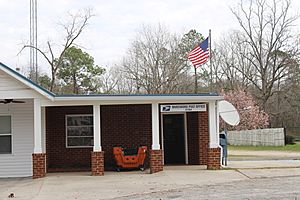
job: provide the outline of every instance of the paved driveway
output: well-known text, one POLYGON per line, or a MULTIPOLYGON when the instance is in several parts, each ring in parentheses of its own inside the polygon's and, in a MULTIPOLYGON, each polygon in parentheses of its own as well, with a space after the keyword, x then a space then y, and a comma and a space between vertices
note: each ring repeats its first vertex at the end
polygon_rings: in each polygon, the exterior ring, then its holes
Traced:
POLYGON ((17 199, 64 199, 62 200, 75 199, 107 199, 137 194, 141 194, 187 187, 195 185, 213 184, 246 179, 243 175, 232 170, 227 170, 211 171, 203 170, 200 166, 186 168, 168 169, 162 172, 154 174, 143 173, 138 171, 132 172, 106 172, 104 177, 100 177, 90 176, 86 173, 75 173, 49 174, 45 178, 33 180, 29 178, 23 179, 6 179, 0 180, 0 200, 5 199, 9 193, 14 193, 17 199))
POLYGON ((159 196, 169 199, 188 199, 193 198, 198 200, 200 196, 215 197, 222 198, 221 193, 228 191, 229 198, 240 193, 246 196, 251 193, 250 190, 252 186, 258 184, 256 189, 269 193, 277 188, 280 193, 280 185, 284 188, 282 191, 287 191, 283 194, 291 198, 299 194, 300 188, 300 169, 295 166, 291 168, 257 169, 215 170, 217 171, 205 170, 204 166, 186 166, 178 167, 165 167, 165 171, 150 175, 148 171, 142 172, 138 171, 126 172, 106 172, 105 176, 99 177, 90 176, 89 173, 66 173, 48 174, 45 178, 33 180, 31 178, 17 179, 0 179, 0 199, 8 199, 8 194, 15 193, 15 199, 35 200, 57 200, 70 200, 79 199, 77 200, 112 199, 116 198, 123 199, 142 199, 146 198, 151 199, 160 199, 159 196), (233 190, 238 190, 240 186, 246 193, 238 192, 233 193, 233 190), (271 184, 270 190, 264 190, 265 184, 271 184), (292 188, 290 191, 285 188, 292 188), (283 181, 281 185, 279 180, 283 181), (292 189, 296 187, 299 190, 292 189), (202 191, 201 195, 198 191, 202 191), (170 194, 176 196, 169 196, 170 194), (237 187, 237 189, 232 188, 237 187))

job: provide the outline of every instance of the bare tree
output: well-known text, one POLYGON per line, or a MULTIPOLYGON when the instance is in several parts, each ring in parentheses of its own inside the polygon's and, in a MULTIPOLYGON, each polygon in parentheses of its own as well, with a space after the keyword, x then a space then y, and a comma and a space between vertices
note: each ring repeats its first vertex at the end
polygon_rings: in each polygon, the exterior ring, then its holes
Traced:
POLYGON ((289 70, 287 76, 283 79, 278 79, 274 85, 274 95, 270 97, 270 98, 267 104, 267 109, 270 114, 271 122, 271 127, 296 126, 300 126, 299 120, 299 116, 300 105, 299 107, 300 93, 299 87, 300 81, 300 76, 299 61, 295 60, 289 60, 290 65, 289 70))
POLYGON ((141 92, 150 94, 153 93, 169 93, 180 92, 179 89, 182 85, 186 83, 191 79, 187 78, 188 70, 187 66, 183 64, 184 60, 180 59, 182 56, 179 49, 180 39, 176 35, 172 34, 162 25, 158 25, 157 27, 149 26, 143 26, 141 30, 132 44, 123 60, 122 65, 124 76, 128 79, 132 80, 137 93, 141 92))
POLYGON ((58 56, 54 55, 54 51, 53 46, 50 41, 47 41, 47 50, 43 50, 40 48, 29 45, 24 45, 20 52, 24 49, 27 48, 33 48, 37 50, 45 59, 47 61, 51 68, 51 76, 50 91, 53 91, 55 85, 56 77, 58 70, 61 66, 63 59, 65 53, 67 49, 73 45, 74 45, 75 40, 79 37, 88 24, 89 19, 93 16, 91 12, 91 9, 86 9, 78 12, 74 15, 70 13, 69 15, 70 19, 65 23, 60 23, 60 24, 63 28, 65 31, 65 38, 62 47, 58 56))
POLYGON ((249 48, 240 43, 241 38, 240 37, 241 31, 232 31, 228 34, 223 36, 218 43, 214 44, 215 48, 212 52, 212 65, 214 77, 214 82, 217 88, 222 88, 226 90, 233 90, 237 89, 241 87, 246 89, 250 85, 250 81, 246 78, 251 76, 253 71, 252 66, 248 59, 243 56, 249 52, 249 48))
MULTIPOLYGON (((119 93, 117 89, 117 86, 121 86, 122 84, 122 75, 118 68, 116 67, 112 67, 102 75, 101 82, 102 88, 102 92, 108 94, 119 93)), ((127 93, 124 88, 124 90, 121 92, 127 93)))
POLYGON ((250 51, 240 52, 241 56, 251 64, 251 74, 245 74, 240 65, 236 65, 232 66, 245 76, 251 83, 258 92, 258 97, 264 110, 268 100, 276 91, 274 89, 275 83, 280 80, 282 81, 287 78, 290 70, 289 69, 291 65, 290 61, 296 56, 298 55, 299 51, 295 44, 297 41, 294 36, 292 30, 294 23, 298 18, 298 16, 290 16, 289 14, 291 3, 289 0, 273 0, 269 3, 271 1, 261 0, 251 0, 248 4, 244 5, 242 0, 237 9, 232 9, 232 11, 238 21, 243 33, 238 41, 240 45, 244 46, 250 51))

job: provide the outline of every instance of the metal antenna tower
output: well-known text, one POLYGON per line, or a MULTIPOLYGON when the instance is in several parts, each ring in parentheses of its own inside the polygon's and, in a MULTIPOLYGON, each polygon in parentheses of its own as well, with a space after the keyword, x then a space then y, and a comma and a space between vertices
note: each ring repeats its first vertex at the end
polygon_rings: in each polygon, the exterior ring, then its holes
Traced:
POLYGON ((37 54, 38 53, 37 48, 37 0, 30 0, 30 79, 37 83, 38 73, 37 54))

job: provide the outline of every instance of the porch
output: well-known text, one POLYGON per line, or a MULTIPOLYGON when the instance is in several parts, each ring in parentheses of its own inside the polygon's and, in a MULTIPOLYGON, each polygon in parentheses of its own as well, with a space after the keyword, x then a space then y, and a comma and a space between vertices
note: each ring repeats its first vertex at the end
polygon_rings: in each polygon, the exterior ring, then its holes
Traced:
MULTIPOLYGON (((45 170, 49 172, 91 171, 95 175, 103 175, 104 171, 110 171, 115 170, 116 166, 112 149, 116 146, 128 148, 132 147, 147 146, 148 150, 145 165, 146 169, 150 168, 151 173, 162 171, 164 163, 168 165, 208 165, 209 143, 209 113, 208 109, 203 112, 162 113, 159 110, 160 104, 128 104, 122 105, 118 104, 116 105, 82 106, 51 106, 45 108, 45 133, 46 147, 45 152, 47 165, 45 170), (84 146, 80 145, 76 146, 70 146, 69 141, 72 137, 68 137, 68 117, 73 117, 78 119, 82 116, 85 117, 90 116, 93 120, 93 138, 98 138, 95 134, 99 130, 99 142, 98 151, 95 145, 96 140, 92 139, 84 146), (104 160, 101 165, 101 169, 96 173, 93 172, 93 158, 94 152, 101 152, 104 160), (183 116, 182 127, 178 129, 176 116, 183 116), (166 121, 173 121, 171 125, 174 129, 168 130, 166 121), (153 128, 153 123, 156 119, 158 125, 153 128), (182 144, 182 148, 177 148, 182 144), (178 137, 174 135, 179 133, 178 137), (179 146, 178 142, 182 143, 179 146), (179 129, 183 130, 181 133, 179 129), (151 166, 151 159, 153 160, 151 166), (156 130, 157 132, 151 131, 156 130)), ((214 163, 210 168, 216 168, 214 163)))
POLYGON ((115 170, 115 162, 112 149, 116 146, 129 147, 147 146, 148 150, 145 165, 153 173, 163 170, 163 165, 205 165, 210 169, 220 169, 220 153, 218 147, 218 137, 214 127, 208 125, 214 123, 215 110, 214 103, 203 103, 207 106, 204 112, 188 112, 162 113, 159 108, 167 103, 172 104, 167 102, 159 103, 146 103, 102 105, 74 105, 74 101, 71 105, 45 105, 46 103, 38 99, 18 99, 22 104, 0 104, 0 111, 3 116, 11 120, 11 142, 12 154, 0 155, 1 160, 6 159, 4 167, 15 171, 15 177, 20 173, 25 173, 20 176, 28 176, 32 173, 33 178, 40 178, 51 172, 73 172, 88 171, 95 175, 103 175, 105 171, 115 170), (80 124, 85 131, 75 131, 68 132, 69 128, 74 129, 72 123, 80 124), (20 165, 26 166, 21 169, 13 165, 17 158, 20 165), (87 120, 90 124, 81 123, 82 119, 87 120), (68 122, 69 117, 74 122, 68 122), (215 134, 209 134, 212 130, 215 134))

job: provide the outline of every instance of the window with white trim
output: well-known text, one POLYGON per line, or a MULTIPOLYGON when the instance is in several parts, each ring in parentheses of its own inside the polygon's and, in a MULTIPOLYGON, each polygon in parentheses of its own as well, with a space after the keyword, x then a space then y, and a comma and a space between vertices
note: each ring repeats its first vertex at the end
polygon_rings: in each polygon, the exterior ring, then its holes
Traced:
POLYGON ((12 152, 12 135, 11 120, 11 116, 2 116, 4 115, 0 116, 0 154, 11 154, 12 152))
POLYGON ((70 148, 75 147, 92 147, 93 145, 93 115, 66 115, 66 146, 70 148))

